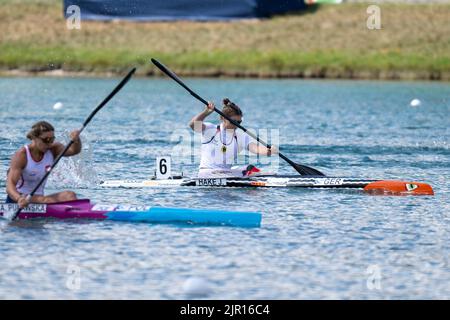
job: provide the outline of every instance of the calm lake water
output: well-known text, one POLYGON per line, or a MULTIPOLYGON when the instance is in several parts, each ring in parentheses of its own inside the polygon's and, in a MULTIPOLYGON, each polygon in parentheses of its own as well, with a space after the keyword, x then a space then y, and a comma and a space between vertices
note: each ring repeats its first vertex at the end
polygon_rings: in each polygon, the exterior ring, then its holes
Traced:
MULTIPOLYGON (((39 220, 11 224, 0 220, 0 298, 43 299, 351 299, 449 299, 450 209, 449 183, 450 175, 450 86, 446 83, 339 81, 186 79, 202 97, 220 104, 221 98, 228 97, 243 107, 246 127, 260 130, 260 134, 281 145, 282 151, 293 160, 316 168, 331 176, 414 180, 428 182, 435 188, 435 196, 415 197, 368 196, 358 191, 279 189, 252 190, 244 189, 106 189, 98 186, 100 181, 114 179, 144 179, 154 174, 156 156, 172 155, 172 171, 194 176, 199 159, 191 150, 197 146, 186 123, 204 107, 174 82, 166 79, 133 79, 98 115, 83 133, 84 150, 82 155, 62 161, 49 179, 47 193, 71 188, 81 197, 90 199, 94 202, 185 207, 257 210, 263 212, 262 227, 257 229, 195 226, 138 224, 118 222, 39 220), (196 296, 187 283, 198 276, 205 282, 203 296, 196 296), (419 107, 410 107, 410 101, 416 97, 423 102, 419 107)), ((0 78, 0 172, 5 176, 12 153, 27 142, 25 135, 33 123, 45 119, 55 125, 58 139, 66 142, 68 131, 79 127, 89 114, 117 83, 117 79, 27 78, 0 78), (58 110, 52 109, 57 101, 65 106, 58 110)), ((287 174, 295 173, 287 164, 260 158, 261 167, 287 174)), ((5 197, 5 182, 2 178, 0 196, 5 197)))

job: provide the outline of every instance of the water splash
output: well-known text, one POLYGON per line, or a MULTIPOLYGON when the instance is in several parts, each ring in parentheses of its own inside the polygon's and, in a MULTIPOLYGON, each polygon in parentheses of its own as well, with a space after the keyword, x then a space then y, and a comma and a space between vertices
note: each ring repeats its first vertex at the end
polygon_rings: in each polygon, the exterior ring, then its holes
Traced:
MULTIPOLYGON (((99 181, 97 173, 93 165, 93 153, 94 145, 85 137, 82 138, 83 146, 82 152, 76 156, 63 158, 53 171, 48 180, 48 185, 55 189, 78 188, 89 188, 97 185, 99 181)), ((61 142, 65 144, 69 143, 69 131, 64 131, 61 142)))

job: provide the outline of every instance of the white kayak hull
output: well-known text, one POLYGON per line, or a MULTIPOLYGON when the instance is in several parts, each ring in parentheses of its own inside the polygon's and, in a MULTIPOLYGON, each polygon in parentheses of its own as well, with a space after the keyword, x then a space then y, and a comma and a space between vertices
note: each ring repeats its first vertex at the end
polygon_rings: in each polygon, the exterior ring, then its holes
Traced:
POLYGON ((126 188, 137 188, 192 187, 270 187, 281 187, 320 188, 363 188, 372 182, 379 181, 374 179, 362 179, 335 177, 312 177, 290 176, 280 176, 269 175, 265 176, 258 176, 242 178, 190 178, 176 177, 172 179, 160 180, 153 179, 145 180, 113 180, 103 181, 99 186, 110 188, 115 188, 119 187, 126 188))

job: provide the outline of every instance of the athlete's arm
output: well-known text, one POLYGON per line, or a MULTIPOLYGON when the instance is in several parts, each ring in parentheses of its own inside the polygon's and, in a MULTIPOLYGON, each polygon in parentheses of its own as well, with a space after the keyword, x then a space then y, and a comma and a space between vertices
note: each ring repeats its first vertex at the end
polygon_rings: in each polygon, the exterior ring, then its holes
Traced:
POLYGON ((248 147, 249 147, 250 152, 254 153, 255 154, 270 156, 279 152, 278 147, 274 145, 272 145, 270 149, 260 144, 259 145, 253 142, 251 142, 248 147))
POLYGON ((7 177, 7 182, 6 189, 7 193, 12 200, 18 203, 20 208, 26 207, 30 202, 35 203, 46 203, 47 201, 46 197, 41 195, 34 195, 28 202, 27 197, 29 195, 21 195, 17 190, 16 186, 21 177, 23 171, 27 163, 26 152, 24 148, 22 148, 15 154, 11 160, 10 166, 7 177))
POLYGON ((212 113, 214 112, 215 105, 211 102, 209 102, 207 107, 201 112, 192 118, 190 122, 189 123, 189 127, 193 130, 197 132, 202 132, 205 130, 205 126, 203 123, 204 119, 212 113), (200 123, 202 124, 201 128, 199 124, 200 123))
POLYGON ((22 172, 26 165, 27 158, 26 157, 26 152, 24 148, 22 148, 16 152, 12 158, 10 163, 10 167, 8 172, 7 179, 6 191, 11 199, 17 202, 21 196, 19 192, 17 191, 16 186, 19 181, 21 177, 22 172))
MULTIPOLYGON (((76 130, 72 132, 71 132, 70 136, 72 141, 74 141, 71 146, 66 152, 63 157, 68 157, 76 155, 80 153, 82 149, 82 145, 81 140, 79 137, 79 132, 80 131, 76 130)), ((52 148, 52 151, 55 157, 56 157, 64 151, 65 146, 59 142, 55 142, 52 148)))

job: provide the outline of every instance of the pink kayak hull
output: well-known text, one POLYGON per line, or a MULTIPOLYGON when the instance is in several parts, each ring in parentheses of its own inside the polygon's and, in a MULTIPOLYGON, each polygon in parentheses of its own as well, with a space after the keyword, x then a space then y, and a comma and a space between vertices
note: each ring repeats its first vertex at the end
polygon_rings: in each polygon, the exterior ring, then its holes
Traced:
MULTIPOLYGON (((181 223, 217 225, 237 226, 240 227, 260 227, 262 216, 260 212, 236 211, 232 211, 208 209, 175 208, 143 206, 115 205, 93 205, 88 198, 66 202, 47 204, 31 204, 18 215, 18 219, 46 218, 65 219, 87 219, 108 220, 138 222, 163 223, 170 223, 174 222, 181 223)), ((17 210, 17 204, 0 204, 0 216, 3 216, 4 211, 13 211, 17 210)))

